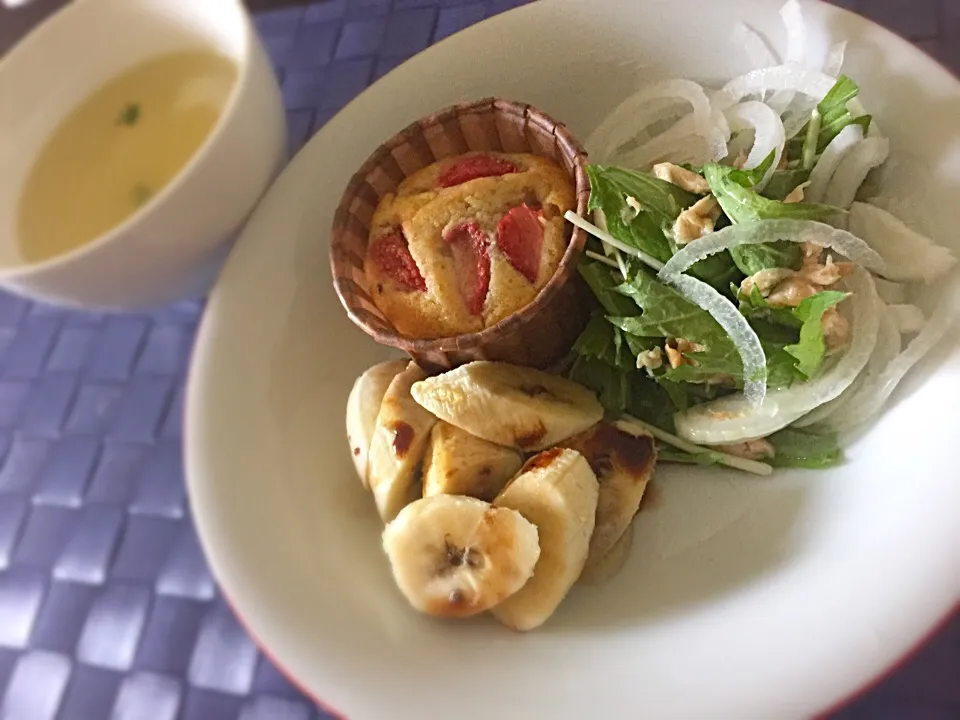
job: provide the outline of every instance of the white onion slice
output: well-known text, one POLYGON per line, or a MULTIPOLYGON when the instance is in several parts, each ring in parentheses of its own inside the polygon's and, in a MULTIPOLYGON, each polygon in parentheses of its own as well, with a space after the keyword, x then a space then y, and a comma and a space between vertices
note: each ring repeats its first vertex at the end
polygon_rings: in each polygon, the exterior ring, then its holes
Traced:
POLYGON ((758 191, 764 188, 780 163, 786 141, 783 124, 778 114, 766 104, 755 101, 747 101, 736 105, 728 109, 725 114, 733 131, 741 131, 752 128, 754 132, 754 144, 743 167, 750 169, 759 166, 773 151, 775 159, 757 186, 758 191))
POLYGON ((620 154, 616 157, 617 163, 627 167, 644 170, 648 169, 658 162, 667 161, 677 164, 688 162, 697 165, 712 161, 714 149, 709 140, 709 129, 696 122, 688 122, 692 119, 688 116, 671 127, 640 146, 628 152, 620 154))
POLYGON ((643 171, 649 171, 652 166, 660 162, 670 162, 676 164, 688 163, 697 166, 714 161, 715 148, 706 137, 697 134, 666 138, 655 146, 650 148, 642 147, 616 157, 616 163, 622 166, 643 171))
POLYGON ((743 394, 735 394, 697 406, 675 415, 676 432, 681 438, 702 445, 712 445, 734 443, 765 437, 791 424, 816 408, 836 398, 854 382, 869 360, 876 344, 880 319, 877 301, 872 279, 866 271, 859 269, 847 281, 847 287, 851 290, 852 322, 852 337, 850 347, 839 360, 818 377, 808 382, 795 384, 789 388, 769 391, 762 405, 756 407, 750 404, 743 394))
POLYGON ((861 237, 884 258, 887 268, 884 276, 891 280, 904 282, 917 281, 932 282, 951 270, 958 260, 950 250, 937 244, 929 238, 914 231, 895 216, 883 209, 867 203, 854 202, 850 208, 849 225, 850 231, 861 237))
POLYGON ((801 64, 805 59, 807 51, 807 29, 804 14, 804 5, 798 0, 788 0, 781 8, 779 13, 787 33, 787 50, 785 61, 792 63, 801 64))
POLYGON ((665 264, 659 275, 663 279, 670 275, 684 272, 698 262, 720 252, 739 246, 760 244, 777 240, 784 240, 797 243, 812 242, 835 251, 855 263, 873 272, 883 274, 885 270, 884 260, 866 242, 848 232, 815 221, 784 219, 776 219, 731 225, 719 231, 708 234, 684 246, 665 264))
MULTIPOLYGON (((822 98, 806 97, 792 103, 784 115, 785 132, 787 139, 794 139, 810 120, 812 112, 822 98)), ((809 69, 817 69, 833 79, 837 76, 844 60, 846 45, 845 41, 832 46, 822 66, 809 69)))
POLYGON ((878 294, 882 301, 888 305, 905 304, 907 299, 907 289, 904 284, 893 282, 880 278, 875 278, 875 282, 878 294))
MULTIPOLYGON (((807 41, 807 30, 802 6, 798 0, 789 0, 781 8, 779 12, 787 34, 787 49, 783 64, 800 67, 804 65, 807 41)), ((783 114, 787 110, 795 95, 794 90, 780 90, 771 97, 767 104, 779 114, 783 114)))
POLYGON ((743 397, 746 403, 757 407, 763 402, 766 391, 766 358, 760 341, 756 333, 734 304, 711 286, 690 276, 677 274, 662 277, 663 281, 674 288, 689 301, 710 314, 724 330, 738 350, 743 366, 744 386, 743 397))
POLYGON ((746 157, 754 143, 754 139, 749 132, 741 132, 732 136, 728 146, 728 153, 723 160, 721 164, 732 166, 736 164, 742 157, 746 157))
POLYGON ((733 79, 714 95, 713 102, 719 108, 725 110, 748 96, 771 90, 794 90, 819 101, 830 91, 837 79, 818 71, 810 70, 790 65, 782 65, 752 71, 733 79))
POLYGON ((889 141, 884 138, 868 138, 856 145, 847 153, 839 164, 828 185, 824 195, 824 202, 848 210, 854 202, 857 192, 870 171, 885 162, 889 154, 889 141))
POLYGON ((768 67, 780 64, 779 59, 761 35, 753 28, 745 23, 739 23, 734 29, 733 40, 735 44, 742 46, 751 64, 756 68, 768 67))
POLYGON ((728 155, 728 143, 731 138, 731 128, 723 111, 714 107, 711 113, 711 125, 707 134, 706 139, 712 155, 711 160, 717 163, 728 155))
POLYGON ((608 162, 624 144, 637 137, 643 129, 655 122, 669 117, 674 111, 674 104, 657 101, 670 100, 680 100, 690 105, 699 125, 708 125, 711 112, 711 107, 709 99, 701 86, 689 80, 674 79, 659 82, 646 86, 625 100, 607 116, 586 142, 586 146, 597 162, 608 162))
POLYGON ((784 114, 783 121, 785 130, 785 134, 788 140, 794 139, 804 128, 811 117, 812 112, 817 103, 815 100, 807 98, 804 102, 794 102, 792 105, 793 109, 784 114))
POLYGON ((826 147, 813 168, 810 177, 810 185, 804 194, 809 203, 818 203, 822 202, 830 181, 839 165, 850 151, 863 140, 863 130, 861 126, 852 124, 843 128, 826 147))
POLYGON ((830 47, 827 57, 822 68, 823 73, 834 78, 839 75, 845 60, 845 55, 848 42, 844 40, 836 43, 830 47))
POLYGON ((628 152, 619 153, 615 156, 617 164, 640 170, 646 170, 658 162, 670 160, 676 164, 690 161, 690 157, 700 157, 706 155, 708 151, 705 139, 681 120, 673 126, 642 145, 628 152))
POLYGON ((722 111, 712 109, 708 116, 702 116, 696 113, 689 114, 676 121, 674 125, 643 143, 638 147, 617 157, 617 161, 624 165, 639 169, 647 169, 657 162, 669 161, 675 164, 687 162, 698 165, 720 160, 727 155, 727 141, 730 137, 730 127, 722 111))
POLYGON ((793 104, 797 109, 790 112, 784 117, 784 121, 785 134, 788 140, 794 139, 804 128, 811 117, 812 111, 818 103, 814 100, 809 99, 803 102, 793 104))
MULTIPOLYGON (((853 118, 858 118, 868 114, 861 102, 859 98, 854 98, 847 103, 847 108, 853 118)), ((880 127, 875 117, 871 117, 870 123, 866 135, 869 138, 879 138, 883 137, 880 127)))
POLYGON ((894 319, 887 311, 887 306, 878 298, 878 315, 880 319, 877 341, 869 361, 854 383, 835 399, 820 406, 794 423, 794 427, 806 427, 825 422, 830 418, 841 412, 848 403, 855 399, 863 387, 878 375, 895 359, 902 349, 901 336, 894 319))
MULTIPOLYGON (((876 346, 871 360, 866 369, 870 373, 878 373, 888 365, 902 350, 902 336, 895 320, 886 310, 890 307, 878 298, 878 309, 881 319, 880 329, 876 346)), ((874 282, 878 282, 875 277, 874 282)))
POLYGON ((895 322, 899 332, 903 335, 911 335, 919 333, 926 324, 927 320, 923 312, 919 307, 909 304, 895 304, 889 306, 890 317, 895 322))
MULTIPOLYGON (((865 368, 856 378, 853 383, 836 398, 818 407, 793 423, 790 427, 803 429, 814 426, 825 426, 828 420, 840 411, 858 393, 865 383, 867 372, 865 368)), ((881 328, 884 323, 881 319, 881 328)))
POLYGON ((849 435, 875 418, 886 404, 895 389, 910 370, 940 343, 953 326, 960 310, 960 299, 955 287, 945 293, 924 328, 888 366, 874 378, 869 378, 856 396, 831 418, 830 424, 834 430, 849 435))

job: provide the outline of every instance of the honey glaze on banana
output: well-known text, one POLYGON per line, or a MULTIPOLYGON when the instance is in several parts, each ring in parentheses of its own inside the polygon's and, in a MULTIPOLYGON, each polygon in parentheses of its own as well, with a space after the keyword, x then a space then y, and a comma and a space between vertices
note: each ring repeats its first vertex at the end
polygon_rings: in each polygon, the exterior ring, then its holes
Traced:
POLYGON ((633 434, 611 423, 601 422, 588 430, 564 441, 562 445, 578 452, 584 457, 599 481, 599 489, 594 531, 591 537, 586 565, 588 574, 604 562, 604 558, 612 552, 629 528, 638 511, 655 466, 656 458, 653 438, 644 434, 633 434))
POLYGON ((416 436, 415 429, 405 422, 401 421, 394 424, 393 429, 394 435, 392 445, 395 454, 398 458, 402 458, 409 450, 416 436))
POLYGON ((414 362, 403 369, 381 365, 367 370, 351 394, 354 417, 376 417, 373 433, 357 426, 350 438, 370 438, 369 487, 386 526, 381 537, 398 588, 413 608, 432 616, 464 618, 488 611, 502 624, 517 631, 531 631, 547 621, 575 584, 602 584, 618 573, 626 561, 633 539, 633 523, 657 460, 653 437, 604 420, 602 408, 593 392, 562 377, 534 369, 496 362, 477 361, 429 378, 414 362), (374 406, 362 414, 354 406, 359 398, 371 398, 374 406))
POLYGON ((645 436, 637 437, 609 423, 600 423, 591 433, 580 449, 596 474, 601 477, 609 472, 615 463, 619 464, 624 470, 634 476, 639 476, 652 465, 655 453, 653 439, 645 436))
POLYGON ((546 427, 541 422, 536 427, 531 430, 521 431, 515 435, 515 443, 522 449, 532 448, 542 441, 546 434, 546 427))
POLYGON ((542 452, 533 457, 524 465, 523 472, 546 468, 550 466, 564 451, 559 448, 553 448, 553 449, 542 452))

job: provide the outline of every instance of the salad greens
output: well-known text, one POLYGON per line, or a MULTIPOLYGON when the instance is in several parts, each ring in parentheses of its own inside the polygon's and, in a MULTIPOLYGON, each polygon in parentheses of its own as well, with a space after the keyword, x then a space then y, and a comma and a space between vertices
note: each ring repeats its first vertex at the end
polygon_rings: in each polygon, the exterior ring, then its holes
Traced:
POLYGON ((845 75, 841 75, 833 87, 816 106, 816 113, 813 117, 820 118, 807 123, 796 137, 787 144, 787 152, 789 160, 797 160, 802 158, 804 144, 814 122, 818 125, 816 134, 816 154, 822 153, 832 140, 847 126, 853 124, 860 125, 866 134, 873 119, 867 114, 856 116, 851 112, 849 105, 859 94, 859 87, 852 79, 845 75))
POLYGON ((774 172, 767 185, 760 194, 764 197, 782 201, 799 186, 809 181, 810 177, 811 171, 803 168, 794 168, 796 169, 779 170, 774 172))
POLYGON ((822 367, 826 354, 826 344, 822 322, 824 314, 847 297, 847 293, 836 291, 822 291, 801 301, 796 308, 772 308, 755 286, 748 296, 737 292, 741 312, 753 321, 764 320, 782 327, 799 329, 799 339, 795 342, 781 348, 796 360, 795 368, 806 380, 815 377, 822 367))
MULTIPOLYGON (((588 210, 602 213, 607 229, 614 237, 662 262, 666 262, 679 249, 672 237, 671 229, 681 212, 694 204, 700 197, 673 184, 648 174, 621 168, 590 165, 587 170, 591 188, 588 210)), ((736 274, 736 269, 728 252, 703 261, 692 268, 690 274, 718 288, 727 285, 736 274)))
MULTIPOLYGON (((591 192, 588 207, 599 225, 624 249, 590 238, 591 259, 582 259, 578 271, 592 292, 597 305, 574 347, 575 358, 568 376, 596 392, 610 413, 632 416, 667 434, 675 432, 674 415, 744 389, 743 364, 736 344, 710 312, 691 301, 640 260, 667 262, 681 247, 672 230, 679 217, 704 196, 644 172, 608 164, 587 166, 591 192), (624 251, 629 247, 643 253, 636 258, 624 251)), ((786 389, 818 378, 831 360, 825 318, 835 313, 850 293, 819 285, 793 303, 773 302, 758 282, 744 283, 770 271, 773 283, 805 273, 805 253, 796 238, 773 237, 761 244, 741 244, 693 264, 688 274, 718 290, 737 308, 759 340, 766 359, 768 389, 786 389)), ((720 208, 714 227, 779 219, 825 222, 844 212, 839 207, 805 202, 795 189, 808 181, 817 157, 842 128, 854 122, 869 125, 869 116, 854 117, 848 106, 858 93, 857 85, 844 75, 814 109, 811 119, 786 147, 784 164, 770 173, 776 154, 772 151, 761 164, 749 170, 718 162, 682 166, 702 177, 720 208)), ((843 460, 836 437, 788 427, 767 437, 771 466, 827 467, 843 460)), ((662 444, 662 460, 702 465, 729 462, 722 449, 678 447, 676 443, 662 444)))
POLYGON ((949 251, 918 233, 875 201, 857 200, 867 175, 887 159, 889 144, 859 101, 860 86, 841 71, 846 43, 809 52, 802 3, 792 0, 781 10, 789 35, 788 55, 777 58, 749 28, 742 28, 760 65, 714 89, 680 77, 649 84, 627 98, 602 121, 585 143, 591 153, 589 214, 564 213, 565 219, 589 234, 579 271, 595 300, 590 319, 575 346, 569 376, 594 390, 610 414, 655 438, 661 460, 696 465, 724 465, 764 476, 777 467, 823 468, 842 462, 841 443, 877 414, 905 373, 945 335, 955 317, 950 300, 942 300, 928 317, 908 302, 907 283, 943 277, 957 262, 949 251), (909 329, 890 319, 904 312, 920 320, 909 329), (902 271, 903 259, 920 256, 918 271, 902 271))
POLYGON ((834 291, 824 291, 805 299, 792 311, 801 324, 799 342, 783 349, 797 360, 796 369, 808 379, 814 378, 822 367, 827 348, 822 320, 826 312, 847 297, 845 293, 834 291))
POLYGON ((785 218, 790 219, 825 220, 841 211, 837 208, 825 205, 802 203, 789 203, 765 197, 755 190, 750 175, 733 167, 712 163, 704 166, 704 176, 729 220, 734 223, 785 218))
POLYGON ((775 449, 775 455, 768 461, 776 467, 797 467, 811 469, 819 469, 831 467, 841 464, 843 460, 843 453, 839 446, 836 434, 824 431, 817 432, 796 428, 787 428, 771 435, 768 439, 775 449))
MULTIPOLYGON (((732 167, 714 163, 704 166, 704 176, 729 221, 735 223, 786 218, 791 219, 824 220, 840 212, 837 208, 825 205, 802 203, 787 203, 780 200, 765 197, 753 189, 758 176, 732 167)), ((730 253, 739 270, 748 276, 769 268, 780 268, 799 269, 801 258, 801 247, 795 243, 773 242, 736 248, 730 253)), ((772 162, 772 154, 765 163, 772 162)))

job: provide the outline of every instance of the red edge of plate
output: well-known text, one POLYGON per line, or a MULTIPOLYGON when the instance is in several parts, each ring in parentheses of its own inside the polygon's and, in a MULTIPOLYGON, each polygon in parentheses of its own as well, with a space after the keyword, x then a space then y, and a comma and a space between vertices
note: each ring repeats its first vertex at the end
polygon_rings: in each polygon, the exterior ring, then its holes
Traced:
MULTIPOLYGON (((894 675, 916 657, 929 641, 947 627, 960 610, 960 600, 955 605, 908 649, 900 658, 874 677, 813 717, 812 720, 828 720, 831 715, 860 699, 894 675)), ((337 720, 348 720, 347 716, 341 713, 318 697, 302 682, 293 675, 252 631, 221 587, 221 595, 236 617, 238 621, 262 652, 271 662, 285 679, 314 703, 337 720)))
MULTIPOLYGON (((920 636, 912 646, 898 659, 885 669, 856 689, 826 708, 814 717, 813 720, 828 720, 830 716, 859 700, 891 678, 917 656, 933 638, 946 628, 960 613, 960 600, 958 600, 946 614, 932 625, 926 633, 920 636)), ((834 4, 831 0, 824 0, 834 10, 854 15, 872 24, 924 55, 943 69, 960 83, 960 72, 954 70, 941 61, 930 52, 894 29, 881 25, 870 18, 834 4)))
POLYGON ((269 649, 254 633, 221 587, 221 595, 227 605, 231 610, 239 623, 254 642, 262 653, 286 680, 321 709, 337 720, 348 720, 346 716, 341 713, 318 697, 311 691, 285 667, 278 660, 269 649))
POLYGON ((932 639, 947 627, 960 612, 960 600, 955 605, 908 649, 903 655, 884 670, 861 686, 833 704, 814 717, 813 720, 828 720, 831 715, 859 700, 889 679, 902 669, 920 653, 932 639))
MULTIPOLYGON (((896 661, 862 685, 814 716, 813 720, 828 720, 829 716, 837 712, 860 699, 889 679, 913 660, 930 641, 950 624, 960 611, 960 599, 956 604, 924 634, 896 661)), ((265 656, 288 682, 320 708, 338 720, 348 720, 347 716, 341 713, 317 696, 302 682, 289 671, 270 650, 253 632, 221 586, 221 594, 240 624, 265 656)), ((926 56, 945 70, 960 82, 960 75, 924 49, 897 32, 876 23, 867 17, 838 6, 828 3, 836 10, 853 14, 874 24, 926 56)))

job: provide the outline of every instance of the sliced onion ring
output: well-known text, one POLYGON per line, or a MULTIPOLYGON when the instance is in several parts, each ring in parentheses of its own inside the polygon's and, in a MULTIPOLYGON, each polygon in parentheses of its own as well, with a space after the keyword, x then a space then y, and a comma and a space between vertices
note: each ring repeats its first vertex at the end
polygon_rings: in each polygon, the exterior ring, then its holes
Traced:
POLYGON ((791 65, 782 65, 773 67, 755 70, 733 79, 713 96, 714 105, 725 110, 745 97, 771 90, 792 90, 802 93, 819 101, 827 94, 836 82, 836 78, 831 77, 821 72, 802 68, 791 65))
POLYGON ((890 280, 906 282, 924 282, 929 284, 951 270, 957 264, 957 259, 951 251, 912 229, 891 213, 879 207, 867 203, 853 202, 849 217, 849 229, 861 236, 884 258, 889 269, 886 275, 890 280))
POLYGON ((877 341, 867 365, 857 378, 858 379, 838 397, 820 406, 794 423, 794 427, 806 427, 825 422, 838 413, 857 396, 866 383, 870 383, 894 360, 901 351, 901 335, 893 318, 887 311, 887 305, 878 297, 878 314, 880 318, 877 341))
MULTIPOLYGON (((787 139, 793 139, 806 125, 810 119, 812 112, 817 105, 820 99, 809 96, 791 104, 784 119, 785 132, 787 139)), ((831 47, 822 67, 810 68, 819 70, 829 77, 833 78, 837 76, 844 60, 846 45, 846 41, 835 44, 831 47)))
POLYGON ((677 164, 688 162, 695 165, 701 165, 715 160, 726 155, 726 143, 721 134, 721 130, 710 122, 706 126, 697 120, 687 116, 665 131, 659 134, 639 147, 617 157, 616 161, 622 165, 636 169, 646 170, 659 161, 668 161, 677 164))
POLYGON ((757 190, 763 190, 780 163, 786 139, 783 124, 778 114, 763 102, 749 101, 735 105, 724 113, 733 131, 741 131, 749 128, 754 130, 754 144, 743 167, 749 169, 759 166, 772 152, 775 156, 773 162, 762 179, 757 185, 757 190))
MULTIPOLYGON (((847 103, 847 107, 852 117, 857 118, 864 116, 868 114, 861 102, 859 98, 854 98, 847 103)), ((875 117, 871 117, 867 133, 867 138, 882 138, 883 134, 875 117)))
POLYGON ((925 327, 927 320, 922 310, 917 306, 910 304, 892 304, 888 306, 891 318, 895 322, 899 332, 903 335, 913 335, 919 333, 925 327))
POLYGON ((806 200, 811 203, 818 203, 822 202, 830 181, 839 165, 850 151, 863 140, 863 128, 859 125, 851 124, 842 129, 827 146, 816 163, 810 175, 810 185, 806 192, 806 200))
POLYGON ((846 154, 834 173, 827 187, 824 197, 826 203, 848 210, 855 200, 857 192, 863 183, 869 171, 885 162, 889 154, 889 142, 886 138, 868 137, 856 145, 846 154))
POLYGON ((743 367, 744 385, 743 396, 748 404, 755 406, 762 404, 766 393, 766 358, 760 341, 756 333, 734 304, 709 285, 690 276, 675 274, 661 277, 665 283, 672 286, 688 300, 710 314, 728 335, 740 354, 743 367))
POLYGON ((835 77, 839 75, 845 59, 846 48, 848 43, 844 40, 836 43, 830 48, 824 64, 822 70, 827 76, 835 77))
POLYGON ((626 99, 607 116, 585 143, 597 162, 608 162, 624 144, 635 138, 646 127, 669 116, 671 106, 658 100, 680 100, 690 105, 697 122, 706 125, 709 121, 711 110, 710 102, 702 87, 693 81, 681 79, 671 79, 648 85, 626 99))
POLYGON ((669 161, 675 164, 687 162, 697 165, 720 160, 727 155, 727 142, 730 138, 731 129, 723 112, 713 108, 707 116, 694 112, 679 119, 670 127, 644 142, 638 147, 617 158, 621 164, 638 169, 646 169, 660 161, 669 161))
POLYGON ((780 60, 761 35, 752 27, 745 23, 739 23, 734 29, 733 42, 738 45, 742 46, 751 64, 756 68, 761 68, 773 66, 780 64, 780 60))
POLYGON ((903 304, 907 302, 907 287, 904 283, 896 282, 879 278, 875 278, 878 294, 882 301, 887 304, 903 304))
POLYGON ((808 382, 795 384, 789 388, 769 391, 762 405, 755 407, 740 393, 702 404, 675 415, 676 432, 681 438, 702 445, 712 445, 734 443, 765 437, 791 424, 816 408, 836 398, 854 382, 869 360, 876 344, 880 319, 877 309, 876 295, 871 275, 860 268, 846 281, 852 294, 850 301, 853 315, 851 345, 839 360, 818 377, 808 382))
POLYGON ((940 343, 956 322, 960 305, 960 294, 955 286, 944 294, 924 328, 888 366, 874 377, 867 380, 856 396, 831 418, 830 424, 834 430, 849 436, 875 418, 883 408, 898 385, 911 369, 940 343))
MULTIPOLYGON (((798 67, 803 67, 806 54, 807 38, 807 29, 802 7, 798 0, 788 0, 781 8, 779 13, 787 35, 787 49, 783 64, 798 67)), ((783 114, 789 107, 795 95, 794 90, 780 90, 773 95, 768 102, 771 108, 779 114, 783 114)))
POLYGON ((873 272, 883 274, 885 269, 883 259, 862 240, 848 232, 815 221, 784 219, 777 219, 732 225, 714 233, 710 233, 684 246, 667 262, 659 273, 661 279, 684 272, 698 262, 720 252, 739 246, 760 244, 777 240, 784 240, 797 243, 811 242, 836 251, 851 261, 873 272))

